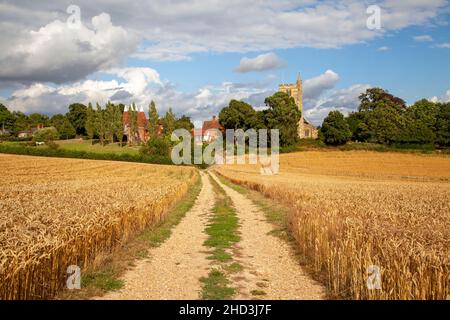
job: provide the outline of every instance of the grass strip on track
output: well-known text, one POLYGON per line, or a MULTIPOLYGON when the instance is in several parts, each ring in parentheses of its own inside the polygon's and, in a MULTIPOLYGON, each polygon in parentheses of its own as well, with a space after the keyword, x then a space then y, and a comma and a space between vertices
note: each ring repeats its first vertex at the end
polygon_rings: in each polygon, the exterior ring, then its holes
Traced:
POLYGON ((235 209, 233 208, 231 200, 217 182, 210 176, 210 180, 216 195, 216 202, 213 210, 213 214, 205 231, 208 237, 204 245, 212 249, 208 258, 214 261, 218 266, 213 268, 206 277, 199 279, 203 284, 201 295, 203 299, 212 300, 221 300, 230 299, 235 293, 235 289, 230 286, 230 282, 227 277, 228 275, 242 270, 242 266, 238 263, 233 261, 233 257, 232 253, 234 244, 240 241, 240 236, 238 231, 239 225, 239 221, 235 209))

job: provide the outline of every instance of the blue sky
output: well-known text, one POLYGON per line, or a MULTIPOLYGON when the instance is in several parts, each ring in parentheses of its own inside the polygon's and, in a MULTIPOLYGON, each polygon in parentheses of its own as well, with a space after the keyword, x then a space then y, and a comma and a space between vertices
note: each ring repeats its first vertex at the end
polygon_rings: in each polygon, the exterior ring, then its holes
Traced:
MULTIPOLYGON (((287 62, 287 66, 280 69, 241 74, 233 71, 243 56, 256 56, 262 52, 234 53, 209 53, 193 54, 190 61, 160 62, 152 62, 136 59, 129 59, 127 64, 131 66, 150 67, 158 70, 163 78, 171 79, 182 91, 193 91, 200 87, 210 84, 220 85, 224 81, 239 83, 245 83, 263 81, 269 76, 276 76, 272 82, 272 87, 276 88, 279 81, 294 82, 299 71, 303 79, 312 78, 330 69, 338 73, 341 79, 336 87, 343 88, 355 83, 367 83, 385 88, 412 103, 416 100, 440 95, 450 88, 450 48, 441 48, 435 47, 440 43, 450 43, 450 25, 438 26, 411 27, 372 41, 336 48, 327 49, 305 48, 279 49, 271 50, 287 62), (414 40, 415 36, 428 35, 432 37, 433 41, 421 42, 414 40), (383 47, 387 47, 387 51, 378 51, 383 47)), ((444 18, 450 22, 448 14, 444 18)))
POLYGON ((410 103, 422 98, 444 101, 450 100, 450 17, 449 2, 444 0, 385 1, 296 1, 292 0, 258 2, 249 0, 225 2, 192 0, 187 2, 137 1, 130 7, 118 0, 106 2, 81 0, 76 3, 80 11, 81 27, 76 30, 67 25, 69 1, 57 3, 43 1, 41 5, 22 1, 0 1, 1 19, 6 22, 0 26, 6 41, 0 45, 0 99, 11 109, 26 112, 43 112, 49 114, 65 112, 68 104, 75 102, 135 102, 146 107, 151 100, 155 100, 162 114, 171 106, 178 115, 186 114, 198 121, 214 115, 232 99, 244 99, 256 107, 263 104, 264 97, 274 92, 280 82, 294 82, 299 71, 304 81, 305 101, 305 116, 318 125, 329 111, 335 108, 347 113, 356 109, 358 95, 372 85, 382 87, 410 103), (381 29, 369 30, 366 25, 368 6, 376 4, 380 9, 381 29))

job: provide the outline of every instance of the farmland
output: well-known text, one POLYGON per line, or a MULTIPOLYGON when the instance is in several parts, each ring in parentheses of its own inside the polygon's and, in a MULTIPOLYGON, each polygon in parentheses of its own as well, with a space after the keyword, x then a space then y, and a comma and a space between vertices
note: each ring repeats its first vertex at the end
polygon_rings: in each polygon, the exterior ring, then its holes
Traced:
POLYGON ((287 216, 288 226, 296 241, 296 246, 314 275, 324 283, 333 296, 356 299, 449 299, 450 263, 450 191, 448 187, 450 179, 450 158, 445 156, 434 156, 353 151, 347 152, 336 151, 322 152, 316 151, 280 155, 280 174, 272 176, 261 176, 257 165, 228 165, 215 168, 216 172, 236 183, 261 192, 266 196, 288 206, 290 210, 287 216), (381 289, 369 290, 367 283, 369 266, 378 266, 381 272, 381 289))
POLYGON ((111 251, 118 244, 135 235, 146 227, 159 222, 164 216, 168 208, 182 198, 198 176, 193 168, 99 161, 47 158, 6 155, 0 154, 0 163, 3 175, 0 191, 0 299, 31 299, 51 297, 65 285, 66 273, 68 265, 76 265, 85 268, 92 264, 98 254, 111 251))

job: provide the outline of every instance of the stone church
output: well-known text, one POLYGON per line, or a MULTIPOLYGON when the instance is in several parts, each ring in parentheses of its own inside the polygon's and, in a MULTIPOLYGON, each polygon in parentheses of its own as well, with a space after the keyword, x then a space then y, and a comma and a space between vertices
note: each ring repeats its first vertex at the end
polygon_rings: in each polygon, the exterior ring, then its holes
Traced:
POLYGON ((279 91, 286 93, 293 98, 296 104, 301 112, 301 117, 300 121, 298 125, 298 134, 301 139, 307 138, 314 139, 318 139, 318 129, 311 124, 304 118, 303 105, 302 80, 299 73, 297 80, 295 84, 283 84, 279 85, 279 91))

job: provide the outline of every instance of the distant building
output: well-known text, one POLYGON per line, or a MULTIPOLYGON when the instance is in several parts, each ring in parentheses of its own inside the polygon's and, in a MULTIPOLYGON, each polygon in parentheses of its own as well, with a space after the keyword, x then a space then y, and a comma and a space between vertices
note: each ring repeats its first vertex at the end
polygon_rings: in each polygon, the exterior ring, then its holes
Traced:
POLYGON ((27 138, 33 136, 34 133, 39 130, 44 128, 44 126, 43 124, 39 124, 37 125, 29 128, 29 129, 21 131, 18 132, 18 137, 21 138, 27 138))
POLYGON ((212 142, 216 140, 218 134, 223 134, 225 131, 224 127, 220 124, 218 119, 214 115, 212 119, 213 120, 208 120, 203 122, 202 130, 203 134, 203 141, 208 143, 212 142))
POLYGON ((303 98, 302 87, 302 81, 299 73, 297 80, 295 84, 283 84, 279 85, 279 92, 283 92, 286 93, 293 98, 295 102, 302 114, 298 126, 298 134, 301 139, 307 138, 318 139, 318 130, 304 118, 303 105, 303 101, 302 96, 303 98))
MULTIPOLYGON (((142 106, 137 110, 137 126, 136 131, 133 135, 131 125, 131 116, 129 107, 126 105, 123 113, 122 118, 124 134, 126 141, 131 142, 146 142, 149 140, 150 136, 148 129, 149 120, 146 117, 144 110, 142 106)), ((158 121, 158 125, 157 134, 162 135, 163 127, 160 121, 158 121)))
POLYGON ((202 128, 196 128, 192 129, 192 134, 194 138, 194 143, 198 145, 202 145, 203 143, 203 132, 202 128))
POLYGON ((225 132, 225 128, 220 124, 216 116, 213 116, 212 120, 208 120, 203 122, 202 128, 196 128, 192 130, 192 135, 193 133, 195 143, 197 144, 210 143, 216 140, 219 134, 223 134, 225 132))

